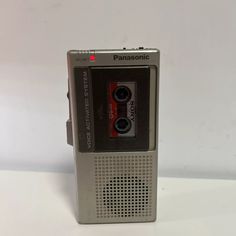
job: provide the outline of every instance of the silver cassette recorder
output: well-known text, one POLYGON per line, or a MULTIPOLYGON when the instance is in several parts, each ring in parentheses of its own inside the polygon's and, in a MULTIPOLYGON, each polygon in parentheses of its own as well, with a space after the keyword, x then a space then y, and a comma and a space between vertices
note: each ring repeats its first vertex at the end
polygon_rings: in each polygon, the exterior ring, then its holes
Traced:
POLYGON ((157 178, 157 161, 158 113, 159 75, 159 50, 139 48, 137 49, 103 50, 72 50, 68 52, 69 88, 70 117, 67 123, 67 143, 73 145, 76 171, 77 205, 77 214, 79 223, 143 222, 156 220, 157 178))

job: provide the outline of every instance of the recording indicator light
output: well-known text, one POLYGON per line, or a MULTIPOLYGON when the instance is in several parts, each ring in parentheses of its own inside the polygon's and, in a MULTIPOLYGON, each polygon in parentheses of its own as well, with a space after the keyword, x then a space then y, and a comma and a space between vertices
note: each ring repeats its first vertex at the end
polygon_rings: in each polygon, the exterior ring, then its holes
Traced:
POLYGON ((96 59, 95 55, 90 55, 89 59, 91 60, 89 61, 95 61, 96 59))

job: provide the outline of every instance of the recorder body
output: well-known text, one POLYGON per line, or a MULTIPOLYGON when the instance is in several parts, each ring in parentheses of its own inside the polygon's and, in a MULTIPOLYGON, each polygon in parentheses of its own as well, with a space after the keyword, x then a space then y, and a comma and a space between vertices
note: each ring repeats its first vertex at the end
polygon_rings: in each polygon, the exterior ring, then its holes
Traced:
POLYGON ((73 145, 76 171, 77 205, 78 222, 83 223, 141 222, 154 221, 156 217, 157 171, 158 98, 159 78, 159 51, 155 49, 141 49, 101 50, 90 50, 82 51, 73 50, 68 52, 69 86, 70 118, 67 122, 67 131, 68 143, 73 145))

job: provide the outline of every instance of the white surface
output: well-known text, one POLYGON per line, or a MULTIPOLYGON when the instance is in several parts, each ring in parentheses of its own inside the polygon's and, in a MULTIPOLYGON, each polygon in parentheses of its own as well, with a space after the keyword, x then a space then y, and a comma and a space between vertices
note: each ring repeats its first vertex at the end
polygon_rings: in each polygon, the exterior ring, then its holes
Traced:
POLYGON ((60 236, 71 235, 95 236, 99 235, 106 236, 128 236, 132 235, 141 236, 145 235, 152 236, 181 236, 185 235, 192 236, 211 236, 236 235, 235 221, 236 217, 236 181, 228 180, 181 179, 175 178, 159 178, 158 207, 158 222, 150 223, 120 224, 88 225, 80 225, 75 221, 73 201, 74 195, 72 186, 73 176, 69 174, 30 172, 20 172, 0 171, 0 207, 1 211, 0 218, 0 235, 7 236, 50 236, 55 235, 60 236))
POLYGON ((169 1, 163 0, 129 1, 125 0, 115 1, 74 0, 66 1, 61 0, 29 1, 10 0, 2 1, 0 11, 0 120, 0 169, 18 169, 68 171, 72 170, 73 161, 71 149, 65 144, 65 123, 68 111, 66 97, 67 85, 66 50, 71 49, 136 47, 140 46, 161 48, 160 129, 160 152, 159 166, 161 175, 222 177, 236 178, 235 168, 236 164, 236 92, 236 56, 236 16, 235 12, 236 0, 196 0, 192 1, 178 0, 169 1))

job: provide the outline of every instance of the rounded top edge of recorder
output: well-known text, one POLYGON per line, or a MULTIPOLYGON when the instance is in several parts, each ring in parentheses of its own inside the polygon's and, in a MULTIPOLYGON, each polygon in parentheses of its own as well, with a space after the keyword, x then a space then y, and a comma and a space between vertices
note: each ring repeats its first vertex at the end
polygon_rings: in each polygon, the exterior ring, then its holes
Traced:
POLYGON ((67 54, 70 55, 77 54, 81 54, 102 53, 116 53, 114 52, 121 53, 131 53, 129 52, 136 53, 144 52, 149 53, 159 53, 160 51, 159 49, 155 48, 142 48, 138 47, 140 48, 134 48, 128 49, 130 48, 116 49, 93 49, 85 50, 81 49, 75 50, 75 49, 67 51, 67 54))

